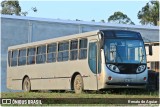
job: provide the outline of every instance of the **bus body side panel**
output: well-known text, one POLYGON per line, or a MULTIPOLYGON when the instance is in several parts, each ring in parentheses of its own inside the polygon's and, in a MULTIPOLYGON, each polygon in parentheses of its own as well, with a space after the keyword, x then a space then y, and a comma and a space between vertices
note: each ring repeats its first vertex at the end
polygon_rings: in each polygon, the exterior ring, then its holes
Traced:
POLYGON ((29 77, 31 84, 31 89, 34 90, 47 90, 57 89, 55 90, 62 89, 71 89, 71 77, 75 72, 79 72, 81 75, 83 79, 84 87, 85 90, 97 90, 97 87, 94 87, 92 82, 91 77, 93 74, 90 70, 89 66, 88 65, 88 60, 86 59, 82 60, 72 61, 65 62, 61 62, 51 63, 32 65, 28 65, 16 67, 8 68, 8 69, 8 74, 12 74, 12 76, 7 75, 9 76, 6 78, 10 79, 8 83, 7 84, 8 88, 11 89, 22 90, 22 81, 25 75, 29 77), (11 79, 8 77, 12 77, 11 79), (13 72, 11 73, 9 73, 9 72, 13 72), (11 69, 13 70, 10 70, 11 69))
POLYGON ((7 88, 10 89, 18 90, 22 90, 22 80, 23 74, 21 75, 22 74, 18 72, 22 70, 17 70, 20 68, 15 67, 9 68, 11 67, 8 67, 7 74, 7 88))
MULTIPOLYGON (((30 80, 31 84, 31 90, 42 90, 67 89, 71 89, 71 78, 74 73, 77 72, 81 75, 83 79, 84 89, 85 90, 97 90, 97 84, 95 79, 95 75, 90 69, 88 63, 88 51, 90 50, 87 50, 87 58, 85 59, 79 59, 72 61, 68 60, 68 61, 57 62, 49 63, 38 64, 26 65, 16 67, 8 67, 8 68, 7 72, 8 76, 7 78, 12 77, 7 84, 8 88, 22 90, 22 84, 24 76, 28 76, 30 80)), ((96 34, 95 36, 87 37, 88 41, 91 39, 98 39, 98 37, 96 34)))
MULTIPOLYGON (((75 35, 62 37, 53 39, 35 42, 34 43, 24 44, 9 47, 8 50, 14 50, 31 47, 36 47, 48 44, 61 42, 64 41, 75 40, 75 39, 79 40, 80 39, 86 38, 88 39, 87 52, 87 58, 85 59, 79 59, 72 61, 68 60, 68 61, 57 62, 49 63, 38 64, 28 65, 9 67, 7 69, 7 88, 12 89, 16 89, 21 90, 22 88, 22 84, 24 76, 28 76, 30 80, 31 84, 31 90, 38 90, 49 89, 47 90, 54 89, 71 89, 71 79, 74 73, 77 72, 83 77, 84 90, 95 90, 100 89, 107 88, 111 87, 106 83, 114 83, 119 82, 123 83, 127 77, 133 79, 132 82, 139 83, 145 83, 144 81, 142 82, 142 78, 147 77, 147 68, 145 72, 138 74, 121 74, 115 73, 106 68, 104 53, 103 49, 101 49, 101 73, 97 74, 92 72, 89 66, 88 61, 89 44, 90 40, 95 40, 99 41, 98 35, 99 31, 100 30, 89 33, 79 34, 75 35), (108 82, 108 76, 112 76, 112 80, 108 82)), ((119 84, 114 86, 117 88, 119 84)), ((138 85, 142 88, 144 86, 138 85)), ((128 88, 128 86, 124 86, 124 87, 128 88)), ((85 52, 84 50, 83 55, 85 52)), ((82 48, 83 49, 87 47, 82 48)))

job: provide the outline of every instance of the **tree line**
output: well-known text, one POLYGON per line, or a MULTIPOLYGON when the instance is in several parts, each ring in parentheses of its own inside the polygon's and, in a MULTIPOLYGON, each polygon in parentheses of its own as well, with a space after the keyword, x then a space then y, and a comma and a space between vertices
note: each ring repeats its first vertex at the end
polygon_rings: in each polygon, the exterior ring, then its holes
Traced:
POLYGON ((18 0, 10 1, 12 0, 4 0, 1 2, 1 6, 2 10, 1 9, 1 14, 13 15, 22 16, 26 16, 31 9, 33 12, 37 12, 37 8, 35 7, 30 7, 32 8, 27 11, 23 11, 22 13, 21 9, 21 5, 20 7, 19 2, 18 0))
MULTIPOLYGON (((138 19, 139 19, 141 24, 143 25, 147 25, 148 24, 156 26, 159 25, 159 2, 158 0, 156 1, 150 1, 143 7, 142 8, 137 14, 138 19)), ((28 14, 28 11, 32 10, 33 12, 37 12, 37 8, 35 7, 31 7, 31 9, 27 11, 22 12, 21 10, 21 6, 19 5, 19 1, 17 0, 12 1, 8 0, 3 0, 1 3, 2 11, 1 9, 1 14, 15 15, 22 16, 20 15, 25 16, 28 14)), ((109 16, 108 21, 108 22, 113 23, 122 24, 126 24, 135 25, 135 23, 125 14, 119 11, 115 12, 114 11, 113 15, 109 16)), ((105 20, 101 20, 102 23, 105 23, 105 20)), ((76 19, 76 21, 80 21, 82 20, 76 19)), ((94 22, 95 22, 94 18, 93 20, 90 20, 94 22)))

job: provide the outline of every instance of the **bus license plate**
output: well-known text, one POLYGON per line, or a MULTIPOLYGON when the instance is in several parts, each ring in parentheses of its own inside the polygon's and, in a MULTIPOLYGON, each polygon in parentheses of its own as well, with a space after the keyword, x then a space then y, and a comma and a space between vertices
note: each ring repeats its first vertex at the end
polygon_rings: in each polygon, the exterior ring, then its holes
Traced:
POLYGON ((125 82, 129 83, 132 82, 132 79, 125 79, 125 82))

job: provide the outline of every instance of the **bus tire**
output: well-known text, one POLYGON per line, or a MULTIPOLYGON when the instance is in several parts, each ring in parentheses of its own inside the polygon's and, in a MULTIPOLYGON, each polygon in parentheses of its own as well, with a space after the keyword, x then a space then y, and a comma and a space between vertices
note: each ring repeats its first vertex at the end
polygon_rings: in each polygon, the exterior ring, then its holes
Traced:
POLYGON ((78 94, 82 93, 83 89, 83 81, 81 75, 78 74, 78 76, 77 74, 74 80, 74 90, 76 94, 78 94))
POLYGON ((159 72, 157 72, 156 75, 156 90, 159 90, 159 72))
POLYGON ((23 90, 26 92, 30 92, 31 90, 31 85, 29 77, 26 77, 23 82, 23 90))

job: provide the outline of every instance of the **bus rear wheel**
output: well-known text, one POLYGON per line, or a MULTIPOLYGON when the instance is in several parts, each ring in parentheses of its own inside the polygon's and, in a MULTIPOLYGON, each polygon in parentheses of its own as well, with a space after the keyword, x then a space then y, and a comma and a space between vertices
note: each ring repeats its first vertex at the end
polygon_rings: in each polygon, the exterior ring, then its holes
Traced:
POLYGON ((76 94, 82 93, 83 89, 83 81, 81 75, 76 75, 75 79, 74 80, 74 90, 76 94))
POLYGON ((27 77, 26 77, 23 82, 23 90, 27 92, 30 92, 31 90, 31 86, 30 79, 27 77))

